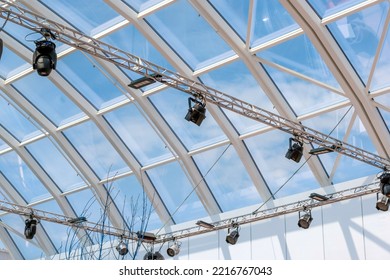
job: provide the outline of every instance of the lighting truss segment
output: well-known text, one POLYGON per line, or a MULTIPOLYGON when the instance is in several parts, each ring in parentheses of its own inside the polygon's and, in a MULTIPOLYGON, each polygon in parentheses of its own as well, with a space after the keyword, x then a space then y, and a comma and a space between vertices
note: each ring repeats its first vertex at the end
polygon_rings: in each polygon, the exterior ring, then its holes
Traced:
POLYGON ((4 6, 0 7, 0 17, 5 18, 10 14, 9 20, 25 27, 29 29, 36 30, 37 26, 49 28, 55 34, 57 40, 110 62, 138 73, 145 76, 158 73, 162 76, 160 82, 196 97, 200 96, 208 102, 246 116, 293 135, 297 135, 306 141, 322 146, 330 146, 334 145, 337 147, 336 151, 379 168, 383 170, 390 166, 390 160, 368 152, 312 129, 270 112, 206 86, 198 82, 192 80, 135 56, 80 33, 80 32, 44 18, 20 7, 1 0, 0 3, 8 4, 8 8, 4 6))

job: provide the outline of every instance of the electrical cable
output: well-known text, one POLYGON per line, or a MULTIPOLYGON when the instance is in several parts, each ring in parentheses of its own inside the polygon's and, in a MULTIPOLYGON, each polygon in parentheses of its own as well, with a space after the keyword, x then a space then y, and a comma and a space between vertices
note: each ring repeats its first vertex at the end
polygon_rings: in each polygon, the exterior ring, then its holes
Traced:
MULTIPOLYGON (((257 209, 252 212, 252 214, 255 214, 267 203, 294 177, 302 168, 311 158, 314 155, 310 155, 297 169, 274 193, 272 193, 270 197, 260 205, 257 209)), ((340 119, 335 126, 327 135, 328 138, 340 124, 341 123, 352 108, 353 106, 351 105, 346 112, 340 119)))

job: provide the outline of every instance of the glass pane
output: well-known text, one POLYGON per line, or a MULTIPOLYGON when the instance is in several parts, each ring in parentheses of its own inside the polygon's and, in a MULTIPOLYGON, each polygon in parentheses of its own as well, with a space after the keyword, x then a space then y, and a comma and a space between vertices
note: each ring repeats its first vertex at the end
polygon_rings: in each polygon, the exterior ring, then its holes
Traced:
POLYGON ((195 149, 219 142, 227 138, 226 137, 211 115, 206 112, 206 118, 202 123, 200 127, 193 123, 184 119, 188 111, 188 101, 189 95, 174 89, 168 89, 160 93, 152 95, 150 98, 155 107, 157 108, 164 119, 165 119, 187 148, 189 150, 195 149))
POLYGON ((26 119, 20 112, 19 108, 17 109, 6 100, 0 96, 0 124, 8 131, 19 141, 27 139, 30 137, 38 135, 43 133, 30 121, 26 119))
POLYGON ((84 116, 80 109, 78 108, 46 77, 40 77, 37 73, 33 73, 13 83, 16 89, 18 90, 32 103, 55 124, 58 125, 63 124, 80 117, 84 116))
POLYGON ((104 116, 134 155, 143 166, 150 164, 169 158, 173 156, 162 140, 144 117, 134 105, 127 105, 107 114, 104 116))
POLYGON ((78 91, 82 95, 92 104, 93 104, 95 108, 100 109, 105 102, 123 96, 122 93, 95 65, 99 65, 94 59, 88 55, 88 59, 82 52, 75 52, 65 57, 61 61, 61 66, 58 70, 78 91), (80 73, 84 73, 81 76, 80 73))
POLYGON ((140 12, 149 8, 163 1, 164 0, 124 0, 125 2, 129 4, 129 6, 133 8, 136 12, 140 12))
POLYGON ((130 176, 117 180, 105 187, 109 190, 110 194, 126 222, 131 231, 135 232, 140 231, 151 231, 162 227, 162 222, 152 207, 150 200, 143 191, 143 187, 139 182, 135 176, 130 176))
POLYGON ((379 109, 381 115, 388 129, 389 134, 390 132, 390 112, 383 110, 379 109))
POLYGON ((96 126, 93 122, 86 122, 63 131, 65 135, 101 180, 102 179, 130 170, 129 169, 126 164, 116 151, 96 126))
POLYGON ((0 76, 4 79, 10 76, 14 73, 20 71, 20 68, 25 68, 31 67, 31 65, 27 63, 20 57, 13 52, 4 45, 3 50, 3 52, 1 57, 0 72, 0 76))
POLYGON ((280 131, 273 131, 244 140, 246 143, 256 163, 264 177, 272 193, 278 198, 315 189, 319 187, 319 185, 307 164, 306 164, 300 169, 301 165, 305 162, 304 156, 299 163, 292 160, 287 159, 285 155, 289 147, 289 135, 280 131))
POLYGON ((51 196, 47 189, 46 189, 35 175, 34 173, 25 163, 15 152, 10 152, 0 156, 0 171, 14 187, 21 196, 25 199, 26 203, 32 203, 32 202, 51 197, 51 196))
POLYGON ((73 168, 65 157, 49 139, 45 138, 28 145, 26 148, 34 157, 42 167, 45 171, 54 181, 59 188, 63 191, 68 191, 85 185, 78 171, 73 168))
POLYGON ((256 204, 262 201, 259 194, 253 184, 234 148, 231 146, 226 146, 215 149, 194 156, 194 159, 214 195, 223 211, 228 211, 256 204))
MULTIPOLYGON (((220 91, 257 106, 263 109, 277 113, 273 105, 265 94, 256 80, 248 70, 242 61, 232 63, 201 76, 201 80, 207 85, 220 91)), ((240 134, 242 134, 253 131, 265 126, 265 125, 257 121, 244 117, 237 113, 227 110, 223 110, 240 134)))
MULTIPOLYGON (((147 171, 148 176, 150 177, 158 192, 172 216, 172 218, 176 223, 180 223, 197 219, 197 218, 206 217, 207 213, 204 208, 192 186, 178 163, 172 163, 157 167, 147 171)), ((163 221, 164 225, 168 221, 163 221)))
POLYGON ((323 18, 334 14, 342 11, 360 3, 364 2, 366 0, 307 0, 321 18, 323 18))
POLYGON ((228 46, 209 25, 190 5, 187 1, 179 0, 173 4, 145 18, 152 26, 157 27, 156 31, 183 59, 192 69, 197 69, 213 63, 214 62, 233 55, 233 53, 228 46))
POLYGON ((381 35, 389 8, 389 2, 382 2, 382 3, 368 8, 359 12, 348 16, 328 25, 330 30, 345 54, 363 82, 366 83, 373 64, 373 60, 377 50, 379 38, 381 35))
POLYGON ((388 70, 390 67, 390 28, 387 32, 386 38, 383 44, 379 58, 376 66, 374 72, 373 78, 371 85, 370 92, 384 88, 390 86, 390 78, 388 74, 388 70))

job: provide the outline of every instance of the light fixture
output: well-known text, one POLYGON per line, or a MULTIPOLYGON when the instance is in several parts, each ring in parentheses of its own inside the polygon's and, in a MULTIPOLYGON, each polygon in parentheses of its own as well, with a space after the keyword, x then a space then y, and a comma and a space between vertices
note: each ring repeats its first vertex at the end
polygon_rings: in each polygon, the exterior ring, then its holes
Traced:
POLYGON ((386 171, 387 172, 383 172, 379 177, 380 181, 379 187, 380 185, 380 190, 383 195, 389 198, 390 198, 390 173, 386 171))
POLYGON ((0 59, 1 59, 3 51, 3 41, 0 37, 0 59))
POLYGON ((205 112, 206 114, 206 111, 205 104, 200 101, 190 97, 188 100, 189 109, 185 117, 186 121, 190 121, 200 126, 203 121, 206 117, 205 112), (192 102, 196 104, 192 105, 192 102))
POLYGON ((311 223, 313 219, 310 210, 305 209, 302 213, 300 210, 299 215, 299 217, 298 226, 304 229, 305 229, 309 228, 311 223))
POLYGON ((159 252, 150 252, 146 253, 143 259, 146 260, 164 260, 164 259, 163 255, 159 252))
POLYGON ((376 209, 382 211, 388 211, 389 205, 389 198, 385 196, 381 195, 378 192, 377 195, 376 209))
POLYGON ((196 223, 196 225, 211 229, 215 227, 214 225, 203 221, 202 220, 198 220, 196 223))
POLYGON ((336 148, 336 146, 334 145, 330 146, 332 147, 328 147, 326 146, 322 147, 314 148, 309 151, 309 154, 313 155, 317 155, 333 152, 336 148))
POLYGON ((160 74, 156 73, 155 73, 150 74, 150 75, 142 77, 131 82, 128 86, 135 89, 139 89, 143 87, 148 86, 156 82, 157 81, 161 80, 162 76, 160 74))
POLYGON ((25 227, 24 234, 27 240, 28 239, 33 239, 34 235, 35 235, 36 231, 37 220, 31 216, 30 217, 30 218, 25 220, 25 227))
POLYGON ((301 160, 303 153, 303 143, 294 138, 290 138, 289 141, 289 148, 285 156, 288 159, 290 159, 296 162, 298 162, 301 160))
POLYGON ((37 70, 37 73, 41 76, 48 76, 51 72, 52 70, 56 69, 57 57, 57 55, 55 51, 56 46, 52 41, 46 40, 43 40, 39 41, 35 41, 36 47, 36 49, 33 54, 32 64, 34 70, 37 70))
POLYGON ((323 195, 316 193, 312 193, 308 196, 311 198, 318 201, 325 201, 329 199, 329 198, 323 195))
POLYGON ((119 255, 123 256, 127 254, 128 252, 128 247, 127 245, 123 240, 122 238, 119 243, 116 247, 117 252, 118 250, 119 255))
POLYGON ((178 255, 180 252, 181 242, 175 240, 170 244, 168 244, 169 248, 168 246, 167 252, 168 256, 173 257, 176 255, 178 255))
POLYGON ((148 241, 152 241, 156 240, 156 237, 154 233, 144 232, 137 231, 139 232, 136 233, 138 238, 142 240, 148 241))
POLYGON ((226 237, 226 242, 232 245, 235 245, 238 240, 239 236, 239 225, 236 223, 232 223, 231 227, 229 227, 227 236, 226 237))

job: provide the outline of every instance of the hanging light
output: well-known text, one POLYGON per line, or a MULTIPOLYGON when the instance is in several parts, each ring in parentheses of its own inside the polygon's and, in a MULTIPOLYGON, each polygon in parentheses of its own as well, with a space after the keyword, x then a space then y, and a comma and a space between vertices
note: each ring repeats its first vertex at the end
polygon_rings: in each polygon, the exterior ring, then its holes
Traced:
POLYGON ((385 196, 381 195, 377 193, 377 196, 376 209, 382 211, 388 211, 389 205, 389 198, 385 196))
POLYGON ((144 257, 143 259, 146 260, 164 260, 164 259, 163 255, 159 252, 147 252, 144 257))
POLYGON ((288 159, 290 159, 296 162, 298 162, 301 160, 303 153, 303 143, 294 138, 290 138, 289 141, 289 148, 285 156, 288 159))
POLYGON ((307 210, 307 209, 302 212, 305 214, 301 215, 301 210, 299 213, 299 217, 298 226, 304 229, 305 229, 309 228, 311 223, 313 219, 311 214, 311 210, 307 210))
POLYGON ((127 254, 128 252, 128 247, 127 245, 123 240, 122 238, 119 243, 116 247, 116 249, 119 254, 119 255, 123 256, 127 254))
POLYGON ((188 100, 189 109, 185 117, 186 121, 190 121, 200 126, 203 121, 206 117, 205 112, 206 114, 206 111, 205 104, 195 99, 190 97, 188 100), (195 104, 193 105, 192 106, 192 101, 195 104))
POLYGON ((36 49, 33 54, 32 64, 34 70, 37 70, 37 73, 41 76, 48 76, 51 72, 53 70, 56 68, 57 59, 57 55, 55 51, 56 45, 51 41, 45 39, 40 41, 35 41, 36 47, 36 49))
POLYGON ((389 198, 390 198, 390 173, 386 171, 387 172, 383 172, 379 177, 380 181, 379 187, 380 186, 381 193, 385 196, 389 198))
POLYGON ((34 235, 35 235, 36 231, 37 220, 32 217, 34 216, 30 216, 30 218, 25 220, 25 227, 24 234, 27 240, 28 239, 33 239, 34 235))
POLYGON ((232 223, 231 227, 229 227, 227 236, 226 237, 226 242, 232 245, 235 245, 238 240, 239 236, 239 225, 236 223, 232 223))
POLYGON ((175 240, 174 240, 172 244, 168 246, 167 252, 168 256, 173 257, 176 255, 178 255, 180 252, 181 242, 179 242, 175 240))

